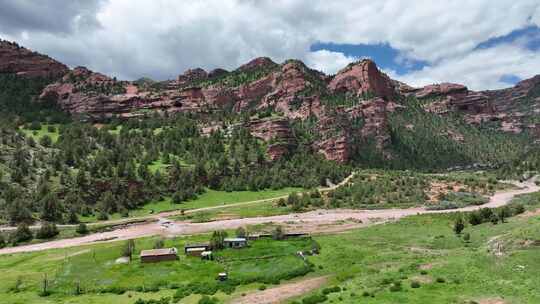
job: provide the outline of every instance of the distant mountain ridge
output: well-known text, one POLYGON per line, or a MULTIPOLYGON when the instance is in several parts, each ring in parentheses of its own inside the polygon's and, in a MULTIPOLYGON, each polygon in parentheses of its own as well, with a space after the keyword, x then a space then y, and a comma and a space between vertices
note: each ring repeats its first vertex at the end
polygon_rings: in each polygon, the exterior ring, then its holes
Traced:
MULTIPOLYGON (((442 117, 455 115, 474 128, 495 130, 510 134, 526 134, 540 139, 540 75, 520 82, 513 87, 501 90, 475 92, 460 84, 444 83, 415 88, 395 80, 380 71, 374 62, 366 59, 350 64, 332 77, 307 67, 302 61, 289 59, 280 65, 265 57, 256 58, 233 71, 218 69, 208 72, 200 68, 190 69, 173 80, 157 82, 147 79, 139 81, 122 81, 79 67, 72 69, 46 56, 32 52, 15 44, 2 41, 0 45, 0 72, 30 77, 51 77, 57 79, 43 90, 40 99, 57 102, 62 109, 85 120, 100 121, 115 117, 122 118, 141 117, 153 112, 167 113, 188 112, 207 114, 219 112, 246 113, 250 118, 247 124, 253 135, 271 143, 267 151, 274 160, 281 157, 299 140, 290 125, 301 123, 303 127, 313 120, 308 131, 313 149, 331 160, 346 162, 357 154, 360 145, 371 144, 386 160, 395 157, 388 147, 393 145, 391 117, 411 107, 411 98, 419 103, 424 112, 442 117)), ((450 127, 434 136, 441 136, 461 144, 466 144, 465 135, 450 127)), ((207 132, 224 127, 218 123, 208 123, 201 129, 207 132)), ((415 125, 404 123, 403 130, 415 131, 415 125)))

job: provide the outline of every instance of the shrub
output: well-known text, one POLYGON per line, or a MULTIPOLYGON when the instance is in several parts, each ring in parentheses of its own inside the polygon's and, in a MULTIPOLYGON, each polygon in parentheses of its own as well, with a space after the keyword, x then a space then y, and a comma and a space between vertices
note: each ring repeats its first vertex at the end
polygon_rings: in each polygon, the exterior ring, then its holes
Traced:
POLYGON ((273 239, 276 240, 283 240, 284 238, 284 232, 282 227, 277 225, 272 234, 273 239))
POLYGON ((97 217, 97 220, 102 221, 108 220, 109 216, 105 211, 100 211, 97 217))
POLYGON ((246 229, 242 227, 238 227, 236 230, 236 236, 239 238, 245 238, 247 235, 246 229))
POLYGON ((454 232, 459 236, 465 227, 465 225, 461 216, 459 216, 454 224, 454 232))
POLYGON ((77 226, 76 231, 79 234, 83 234, 83 235, 88 233, 89 232, 86 224, 82 223, 77 226))
POLYGON ((398 292, 402 290, 402 287, 401 282, 397 281, 399 282, 395 282, 390 286, 389 290, 392 292, 398 292))
POLYGON ((15 244, 22 242, 29 241, 33 239, 33 235, 29 228, 25 223, 20 223, 22 224, 19 224, 16 230, 11 236, 11 241, 14 245, 15 244))
POLYGON ((428 273, 428 271, 426 270, 421 270, 420 273, 422 275, 427 275, 428 273))
POLYGON ((163 238, 161 238, 157 239, 154 243, 154 244, 153 248, 155 249, 159 249, 164 248, 164 245, 165 243, 163 238))
POLYGON ((6 246, 6 242, 4 237, 1 233, 0 236, 0 248, 4 248, 6 246))
POLYGON ((411 288, 419 288, 420 286, 420 282, 416 281, 412 281, 411 284, 411 288))
POLYGON ((45 135, 41 137, 39 141, 40 145, 44 146, 45 147, 50 147, 52 144, 52 139, 47 135, 45 135))
POLYGON ((519 204, 515 206, 514 210, 514 214, 516 214, 516 215, 524 213, 526 211, 524 206, 520 204, 519 204))
POLYGON ((478 212, 474 211, 475 212, 471 212, 469 216, 469 223, 474 226, 474 225, 478 225, 482 223, 482 218, 480 214, 478 212))
POLYGON ((322 292, 323 294, 328 295, 328 294, 333 293, 340 292, 341 290, 342 289, 338 286, 333 286, 335 287, 324 288, 322 292))
POLYGON ((437 283, 445 283, 446 282, 444 278, 440 277, 439 276, 436 280, 437 283))
POLYGON ((31 123, 28 128, 31 130, 36 131, 37 131, 41 130, 41 123, 36 121, 35 121, 31 123))
POLYGON ((373 297, 371 298, 375 297, 375 293, 374 292, 364 291, 362 294, 363 297, 373 297))
POLYGON ((258 289, 262 291, 267 289, 266 285, 261 285, 261 287, 260 285, 258 289))
POLYGON ((320 294, 315 294, 302 299, 302 304, 316 304, 325 302, 328 299, 326 295, 320 294))
POLYGON ((48 239, 54 237, 59 234, 57 227, 54 223, 44 222, 43 222, 40 228, 36 234, 36 238, 41 239, 48 239))

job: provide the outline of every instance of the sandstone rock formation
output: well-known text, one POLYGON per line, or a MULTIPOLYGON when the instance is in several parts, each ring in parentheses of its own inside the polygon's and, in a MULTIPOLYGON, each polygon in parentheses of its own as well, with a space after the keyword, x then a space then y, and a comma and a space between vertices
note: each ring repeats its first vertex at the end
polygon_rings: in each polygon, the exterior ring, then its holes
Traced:
MULTIPOLYGON (((12 43, 0 42, 0 72, 29 76, 56 76, 61 78, 44 89, 39 99, 56 101, 62 109, 82 118, 98 121, 110 117, 126 118, 146 115, 155 112, 194 112, 203 114, 215 111, 229 111, 249 114, 251 120, 246 126, 254 136, 268 142, 268 154, 273 159, 279 159, 297 144, 292 129, 292 121, 315 121, 310 148, 335 161, 346 162, 359 151, 353 146, 364 140, 374 144, 383 156, 391 157, 386 148, 391 144, 389 120, 390 114, 408 106, 407 96, 419 99, 425 111, 441 115, 459 112, 467 123, 477 126, 488 122, 504 132, 515 133, 527 131, 540 137, 539 125, 533 116, 540 116, 540 76, 525 80, 510 89, 475 92, 460 84, 444 83, 415 88, 390 78, 379 70, 372 60, 364 60, 350 64, 332 77, 311 69, 299 60, 288 60, 280 65, 265 57, 256 58, 232 71, 217 69, 208 72, 200 68, 188 70, 174 80, 156 81, 145 79, 134 81, 121 81, 79 66, 70 71, 67 67, 47 57, 30 51, 12 43), (260 119, 258 113, 272 111, 272 118, 260 119)), ((463 136, 454 130, 448 130, 439 135, 447 136, 457 142, 463 142, 463 136)), ((412 132, 416 130, 415 125, 409 124, 403 127, 412 132)), ((216 129, 211 125, 203 128, 210 130, 216 129)))
POLYGON ((338 72, 329 84, 329 88, 334 92, 355 92, 359 97, 363 94, 369 94, 391 100, 395 97, 396 91, 392 80, 385 74, 380 72, 373 61, 367 59, 355 64, 351 64, 344 69, 338 72))
POLYGON ((0 73, 11 73, 26 77, 33 77, 56 78, 65 74, 68 70, 67 66, 49 57, 29 50, 20 46, 16 43, 2 40, 0 40, 0 73))

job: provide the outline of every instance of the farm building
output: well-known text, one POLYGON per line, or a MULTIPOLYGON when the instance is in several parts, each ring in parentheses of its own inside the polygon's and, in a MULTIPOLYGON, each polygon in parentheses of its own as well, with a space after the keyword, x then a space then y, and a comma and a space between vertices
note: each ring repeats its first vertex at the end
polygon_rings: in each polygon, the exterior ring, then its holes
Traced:
POLYGON ((146 263, 154 262, 167 261, 177 260, 178 258, 177 253, 177 249, 175 248, 165 248, 163 249, 141 250, 140 256, 141 262, 146 263))
POLYGON ((186 255, 191 256, 198 256, 198 257, 202 256, 203 252, 206 252, 210 250, 210 246, 207 242, 202 244, 188 244, 184 246, 184 250, 186 255))
POLYGON ((247 246, 247 242, 246 238, 225 238, 224 241, 224 247, 229 248, 242 248, 247 246))

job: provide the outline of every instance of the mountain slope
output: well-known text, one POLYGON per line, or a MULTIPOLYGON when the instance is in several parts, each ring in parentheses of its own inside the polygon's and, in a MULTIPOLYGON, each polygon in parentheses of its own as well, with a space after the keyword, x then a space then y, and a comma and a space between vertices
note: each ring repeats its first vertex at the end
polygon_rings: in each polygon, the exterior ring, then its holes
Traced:
MULTIPOLYGON (((82 67, 73 68, 57 81, 47 86, 40 95, 40 100, 56 102, 63 110, 82 120, 101 122, 117 118, 145 117, 155 112, 163 114, 193 113, 199 116, 201 130, 214 131, 219 129, 226 130, 240 124, 248 127, 253 135, 269 143, 268 152, 274 160, 300 147, 321 153, 328 159, 340 162, 356 161, 363 163, 396 163, 412 157, 420 157, 415 147, 404 148, 404 143, 423 136, 418 121, 412 124, 400 118, 416 112, 416 119, 434 121, 447 121, 445 127, 432 134, 433 144, 446 146, 450 157, 454 152, 458 155, 453 165, 484 163, 484 151, 497 150, 515 139, 498 133, 518 134, 517 139, 524 136, 535 139, 540 137, 540 122, 537 117, 540 110, 540 76, 520 82, 515 87, 503 90, 474 92, 462 85, 445 83, 415 88, 391 79, 379 70, 372 60, 364 60, 350 64, 332 77, 309 68, 299 60, 289 60, 279 64, 261 56, 232 71, 218 69, 208 72, 200 68, 188 70, 174 80, 158 82, 146 79, 135 81, 120 81, 82 67), (477 145, 480 140, 483 148, 465 157, 458 152, 477 145), (465 133, 483 139, 475 141, 463 139, 465 133)), ((493 152, 498 159, 509 151, 493 152)), ((57 64, 53 61, 49 70, 56 68, 57 64)), ((486 162, 494 166, 492 158, 486 162)), ((12 48, 4 43, 2 48, 12 48)))

